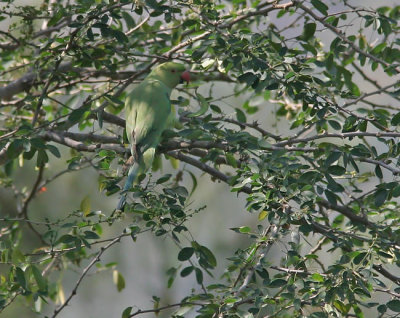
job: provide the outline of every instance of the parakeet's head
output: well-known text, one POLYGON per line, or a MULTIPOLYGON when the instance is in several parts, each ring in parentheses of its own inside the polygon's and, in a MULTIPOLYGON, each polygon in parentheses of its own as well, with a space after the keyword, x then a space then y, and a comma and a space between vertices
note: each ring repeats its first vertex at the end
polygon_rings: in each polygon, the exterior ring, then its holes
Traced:
POLYGON ((159 80, 172 89, 176 87, 180 83, 183 81, 190 82, 190 73, 186 69, 184 65, 179 63, 171 62, 167 62, 162 64, 161 64, 156 67, 151 71, 150 76, 159 80))

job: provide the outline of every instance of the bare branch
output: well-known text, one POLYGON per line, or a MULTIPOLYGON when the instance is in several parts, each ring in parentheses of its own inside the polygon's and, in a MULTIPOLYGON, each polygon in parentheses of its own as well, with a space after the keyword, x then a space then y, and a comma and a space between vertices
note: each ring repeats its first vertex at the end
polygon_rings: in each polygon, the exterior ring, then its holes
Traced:
POLYGON ((39 185, 41 182, 43 177, 44 167, 43 165, 39 167, 38 175, 36 180, 32 188, 30 193, 26 199, 25 199, 22 207, 20 212, 17 214, 24 216, 26 219, 27 217, 27 209, 30 202, 33 198, 37 192, 39 185))
POLYGON ((104 144, 87 145, 81 142, 74 140, 70 138, 66 137, 65 133, 52 131, 48 131, 43 134, 43 139, 53 141, 57 143, 62 144, 71 148, 81 151, 94 152, 101 149, 108 150, 116 151, 118 153, 124 153, 126 152, 125 148, 120 145, 116 144, 104 144))
MULTIPOLYGON (((44 167, 43 165, 39 167, 38 175, 34 184, 31 190, 31 191, 24 201, 21 209, 18 214, 18 215, 22 215, 25 219, 29 220, 28 215, 28 208, 29 204, 37 193, 39 189, 39 185, 41 182, 43 177, 44 167)), ((33 227, 33 223, 31 222, 27 222, 28 227, 29 227, 32 231, 39 239, 43 244, 47 244, 40 233, 33 227)))
MULTIPOLYGON (((272 266, 269 268, 276 269, 274 270, 285 272, 289 274, 296 274, 313 275, 314 273, 303 270, 293 269, 285 268, 277 266, 272 266)), ((324 277, 328 276, 328 275, 321 273, 317 273, 320 275, 324 277)))
POLYGON ((176 307, 195 306, 203 306, 207 304, 205 303, 185 302, 181 302, 183 303, 178 303, 164 306, 153 309, 149 309, 145 310, 138 309, 135 313, 132 314, 128 317, 133 317, 139 315, 149 313, 153 313, 158 314, 159 312, 164 310, 169 309, 176 307))

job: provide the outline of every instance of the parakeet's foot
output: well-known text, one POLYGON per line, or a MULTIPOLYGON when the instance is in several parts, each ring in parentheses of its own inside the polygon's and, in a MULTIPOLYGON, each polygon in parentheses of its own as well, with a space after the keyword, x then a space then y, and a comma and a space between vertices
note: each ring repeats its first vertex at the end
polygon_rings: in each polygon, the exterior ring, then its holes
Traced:
POLYGON ((122 168, 122 172, 124 176, 125 175, 129 169, 134 163, 134 157, 132 156, 130 156, 125 162, 122 168))

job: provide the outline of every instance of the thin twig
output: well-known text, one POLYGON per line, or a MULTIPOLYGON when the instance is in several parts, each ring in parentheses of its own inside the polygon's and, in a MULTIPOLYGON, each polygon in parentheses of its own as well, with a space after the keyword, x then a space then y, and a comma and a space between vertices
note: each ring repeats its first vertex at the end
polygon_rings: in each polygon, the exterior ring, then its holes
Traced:
POLYGON ((178 303, 164 306, 153 309, 151 309, 143 310, 139 309, 134 313, 127 317, 133 317, 142 314, 150 313, 154 313, 156 314, 163 310, 170 309, 175 307, 194 306, 201 306, 208 305, 205 303, 185 302, 181 302, 183 303, 178 303))
POLYGON ((105 251, 118 242, 120 242, 121 238, 127 234, 124 234, 117 237, 105 246, 100 249, 100 250, 97 254, 91 261, 84 269, 77 281, 69 296, 65 301, 59 308, 55 309, 53 314, 51 317, 53 318, 57 316, 69 303, 73 297, 77 294, 77 290, 82 281, 89 271, 96 263, 100 261, 100 258, 105 251))

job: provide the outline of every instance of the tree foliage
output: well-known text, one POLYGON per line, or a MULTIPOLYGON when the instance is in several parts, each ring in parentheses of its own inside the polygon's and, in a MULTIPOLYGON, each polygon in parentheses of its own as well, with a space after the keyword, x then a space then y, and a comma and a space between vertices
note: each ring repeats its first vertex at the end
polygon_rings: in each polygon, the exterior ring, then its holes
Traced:
MULTIPOLYGON (((60 316, 73 297, 79 297, 79 288, 94 265, 114 269, 114 282, 122 293, 125 285, 124 279, 114 266, 101 264, 100 257, 120 241, 130 236, 133 241, 145 231, 172 240, 179 246, 176 267, 168 271, 168 286, 173 289, 176 276, 195 280, 199 287, 174 305, 158 300, 158 306, 147 313, 175 309, 174 317, 193 315, 197 317, 363 317, 368 311, 379 317, 397 316, 400 311, 399 183, 400 67, 399 6, 383 6, 372 9, 353 5, 348 1, 245 1, 167 0, 121 1, 82 0, 76 1, 45 1, 37 6, 19 5, 10 0, 2 2, 0 18, 10 26, 0 31, 1 119, 0 141, 1 185, 14 191, 17 215, 5 214, 1 220, 0 253, 4 271, 0 278, 0 305, 2 312, 17 299, 23 298, 32 303, 32 310, 40 311, 39 302, 52 309, 51 317, 60 316), (90 197, 81 201, 79 210, 63 212, 64 218, 32 219, 30 203, 56 179, 88 166, 97 171, 100 191, 111 198, 117 198, 123 176, 120 170, 129 155, 124 134, 123 103, 129 86, 141 80, 155 64, 173 59, 190 65, 196 80, 181 89, 173 101, 181 124, 178 129, 167 131, 158 156, 187 164, 177 168, 175 175, 149 174, 131 190, 129 203, 122 214, 91 210, 90 197), (186 220, 203 211, 203 202, 192 202, 198 177, 189 166, 202 171, 214 181, 222 181, 235 193, 245 196, 249 222, 232 229, 249 242, 247 248, 238 248, 230 258, 222 279, 212 276, 219 257, 191 235, 186 220), (59 282, 50 274, 68 270, 73 265, 81 267, 80 277, 61 303, 56 304, 60 290, 59 282), (30 160, 36 167, 36 179, 20 187, 15 184, 15 170, 30 160), (261 118, 274 104, 277 127, 268 127, 248 118, 261 118), (102 231, 113 227, 124 214, 128 222, 124 232, 102 231), (231 96, 245 97, 243 105, 232 107, 223 102, 231 96), (53 156, 65 164, 65 170, 57 173, 48 162, 53 156), (228 96, 214 98, 222 82, 232 91, 228 96), (29 250, 21 243, 33 233, 38 241, 29 250), (279 257, 270 257, 274 245, 285 252, 279 257), (192 178, 191 188, 182 182, 182 176, 192 178), (212 277, 213 284, 204 283, 204 276, 212 277), (376 298, 384 294, 384 302, 376 298)), ((147 310, 135 310, 134 305, 120 309, 123 317, 139 316, 147 310)))

